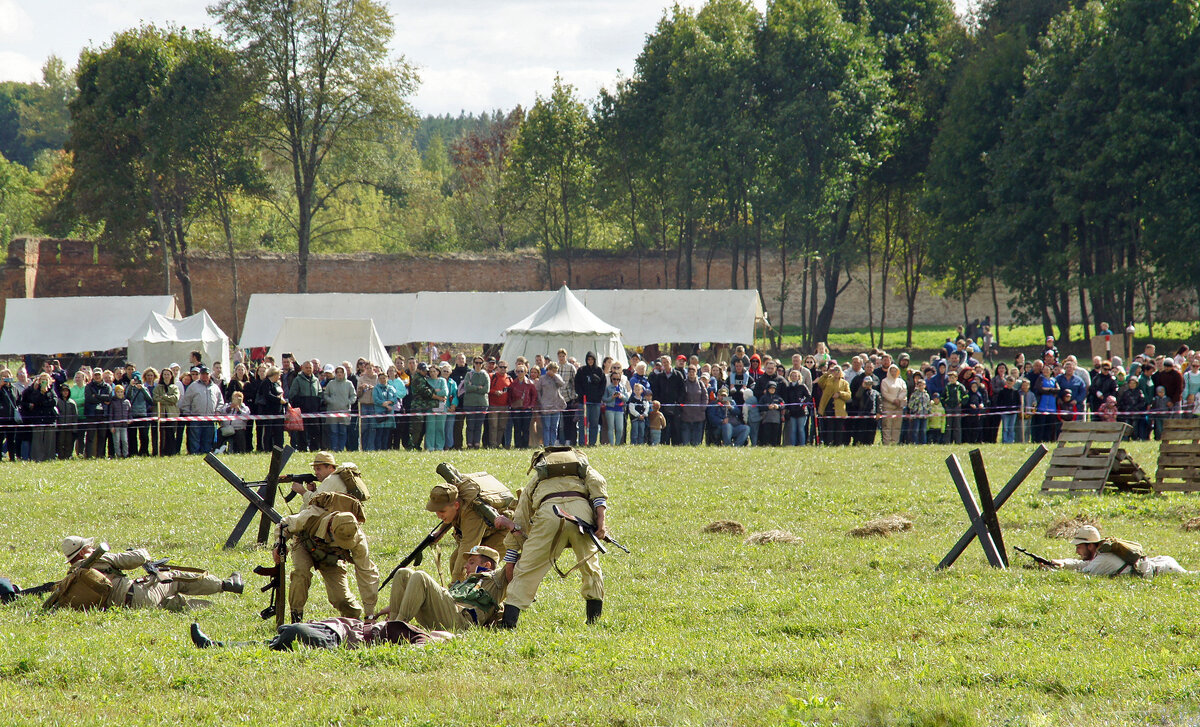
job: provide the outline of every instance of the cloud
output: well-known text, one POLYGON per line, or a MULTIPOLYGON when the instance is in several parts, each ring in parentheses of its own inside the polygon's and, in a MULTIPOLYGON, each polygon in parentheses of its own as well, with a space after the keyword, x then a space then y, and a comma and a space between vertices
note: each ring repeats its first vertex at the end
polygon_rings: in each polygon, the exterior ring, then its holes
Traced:
POLYGON ((9 51, 0 51, 0 81, 37 82, 42 81, 42 62, 31 59, 22 54, 9 51))
MULTIPOLYGON (((19 6, 15 0, 0 0, 0 38, 12 38, 29 32, 33 24, 29 14, 19 6)), ((0 61, 0 69, 4 69, 3 61, 0 61)))

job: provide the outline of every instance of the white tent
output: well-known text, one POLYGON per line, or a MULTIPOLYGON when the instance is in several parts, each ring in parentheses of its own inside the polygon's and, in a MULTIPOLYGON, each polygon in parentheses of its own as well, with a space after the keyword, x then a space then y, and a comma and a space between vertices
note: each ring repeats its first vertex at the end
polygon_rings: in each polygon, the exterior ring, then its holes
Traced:
POLYGON ((324 364, 337 365, 346 360, 353 365, 360 357, 376 365, 385 367, 392 362, 371 319, 347 319, 295 318, 287 317, 283 322, 270 348, 269 354, 279 361, 283 353, 290 353, 298 360, 302 361, 316 358, 324 364))
POLYGON ((609 356, 620 361, 623 366, 628 364, 619 329, 605 322, 589 310, 564 285, 545 303, 533 313, 504 331, 505 341, 501 355, 510 362, 520 355, 532 360, 536 354, 548 354, 552 357, 559 348, 565 348, 569 355, 582 362, 589 351, 596 354, 598 362, 609 356))
POLYGON ((6 301, 4 325, 0 335, 0 353, 17 355, 98 352, 125 347, 132 332, 154 311, 168 318, 179 318, 174 296, 108 296, 92 297, 12 298, 6 301))
POLYGON ((157 312, 151 312, 142 325, 128 340, 127 360, 134 363, 141 369, 150 366, 160 369, 176 362, 187 368, 190 351, 201 350, 203 362, 212 367, 217 361, 221 363, 223 376, 227 381, 231 375, 229 338, 217 325, 204 309, 195 315, 178 320, 170 319, 157 312))

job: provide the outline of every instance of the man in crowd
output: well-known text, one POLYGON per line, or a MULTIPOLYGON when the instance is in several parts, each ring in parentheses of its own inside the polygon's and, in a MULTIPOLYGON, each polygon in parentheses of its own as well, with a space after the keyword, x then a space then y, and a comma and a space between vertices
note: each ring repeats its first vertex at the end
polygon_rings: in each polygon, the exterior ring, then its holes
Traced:
MULTIPOLYGON (((299 373, 292 378, 287 390, 287 396, 290 403, 306 415, 321 412, 321 385, 314 372, 314 365, 312 361, 306 361, 301 364, 299 373)), ((321 418, 305 416, 303 431, 292 432, 292 444, 298 451, 317 451, 322 447, 321 418)))
POLYGON ((106 425, 108 405, 114 397, 114 387, 105 381, 103 369, 97 368, 92 371, 92 380, 86 385, 83 418, 88 422, 85 437, 87 458, 104 457, 108 434, 106 425))
MULTIPOLYGON (((211 416, 219 413, 225 403, 221 387, 214 382, 207 367, 202 364, 192 370, 196 377, 192 384, 187 387, 179 401, 179 408, 182 416, 211 416)), ((192 454, 205 454, 212 451, 215 445, 216 425, 213 421, 193 421, 188 423, 188 451, 192 454)))
POLYGON ((578 414, 578 396, 575 390, 575 376, 578 368, 569 358, 566 349, 560 348, 557 352, 559 367, 558 375, 563 379, 565 391, 564 397, 566 402, 560 423, 559 441, 572 445, 576 443, 577 431, 576 418, 578 414))
POLYGON ((1162 369, 1152 375, 1152 380, 1155 387, 1162 386, 1165 390, 1166 396, 1171 402, 1175 412, 1179 412, 1184 388, 1184 383, 1182 375, 1177 369, 1174 359, 1170 356, 1164 356, 1162 363, 1162 369))
POLYGON ((411 375, 409 391, 411 397, 408 409, 412 416, 408 417, 409 425, 409 449, 418 451, 421 449, 421 443, 425 433, 425 427, 426 415, 433 411, 436 406, 435 392, 430 382, 429 365, 423 361, 415 364, 415 372, 411 375))
POLYGON ((489 448, 508 447, 507 439, 509 395, 509 387, 512 381, 508 374, 508 363, 502 360, 497 362, 495 373, 492 374, 488 396, 488 410, 487 415, 489 430, 489 448))
POLYGON ((484 360, 480 354, 473 358, 472 369, 464 374, 459 389, 461 408, 466 418, 465 439, 465 446, 470 449, 479 449, 482 444, 483 425, 486 414, 491 381, 490 376, 483 370, 484 360))
POLYGON ((465 441, 465 428, 467 421, 467 415, 461 403, 463 380, 470 370, 467 365, 467 358, 465 353, 460 352, 455 356, 453 368, 448 378, 455 383, 453 387, 458 393, 460 403, 454 415, 453 442, 447 442, 447 448, 453 446, 454 449, 462 449, 466 446, 465 441))
POLYGON ((603 397, 607 383, 605 373, 597 364, 597 356, 591 351, 586 353, 584 365, 576 371, 574 381, 575 391, 579 399, 583 404, 583 418, 579 423, 579 443, 589 445, 598 445, 603 397))

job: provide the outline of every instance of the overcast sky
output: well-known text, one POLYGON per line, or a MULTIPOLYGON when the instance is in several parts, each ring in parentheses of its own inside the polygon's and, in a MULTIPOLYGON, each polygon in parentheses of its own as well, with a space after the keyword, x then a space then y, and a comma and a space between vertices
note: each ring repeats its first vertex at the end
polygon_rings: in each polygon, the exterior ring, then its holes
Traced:
MULTIPOLYGON (((393 50, 418 67, 422 82, 412 102, 421 114, 476 112, 531 104, 537 93, 547 94, 557 71, 585 97, 593 97, 600 87, 611 84, 620 71, 628 75, 647 35, 670 4, 662 0, 441 0, 385 0, 392 10, 396 28, 393 50)), ((210 26, 206 8, 211 0, 0 0, 0 80, 38 81, 45 57, 55 53, 73 67, 82 47, 103 45, 117 32, 147 22, 158 24, 174 23, 189 28, 210 26)), ((702 0, 686 0, 681 4, 699 6, 702 0)), ((954 0, 961 11, 969 0, 954 0)), ((761 10, 766 0, 754 0, 761 10)))

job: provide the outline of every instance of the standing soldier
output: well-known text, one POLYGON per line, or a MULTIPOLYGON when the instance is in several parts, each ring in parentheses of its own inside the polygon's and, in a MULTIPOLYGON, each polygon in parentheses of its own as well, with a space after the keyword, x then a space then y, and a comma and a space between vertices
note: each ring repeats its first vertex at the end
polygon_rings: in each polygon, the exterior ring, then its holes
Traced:
POLYGON ((510 580, 501 628, 514 629, 521 610, 529 607, 544 576, 564 548, 570 545, 578 560, 576 565, 582 576, 581 592, 586 603, 586 622, 595 623, 601 615, 603 600, 603 580, 596 546, 590 538, 555 515, 553 506, 595 527, 595 536, 603 541, 606 535, 605 517, 607 496, 605 478, 588 464, 586 456, 571 447, 548 447, 534 453, 529 471, 533 473, 520 495, 515 514, 513 527, 506 539, 505 570, 510 580))
POLYGON ((333 492, 315 493, 298 514, 282 518, 284 536, 291 538, 292 571, 288 594, 292 623, 303 622, 303 611, 307 601, 314 567, 321 572, 330 604, 344 617, 358 619, 374 614, 378 598, 379 572, 370 557, 368 544, 360 526, 365 520, 360 502, 349 495, 333 492), (350 590, 348 580, 349 563, 353 565, 362 602, 361 608, 350 590))
POLYGON ((244 586, 241 577, 236 573, 224 581, 202 570, 165 567, 165 561, 153 561, 145 549, 134 549, 121 553, 103 553, 87 562, 95 550, 93 538, 69 536, 62 542, 62 552, 73 570, 47 602, 47 607, 65 607, 81 610, 92 608, 106 609, 115 607, 140 608, 162 608, 173 611, 184 611, 190 606, 186 596, 212 595, 223 592, 242 594, 244 586), (124 571, 145 568, 146 575, 130 578, 124 571))
POLYGON ((503 526, 513 514, 512 509, 517 500, 508 489, 494 477, 484 472, 462 475, 451 465, 443 463, 436 469, 446 482, 436 485, 431 489, 426 509, 435 514, 445 524, 451 526, 457 544, 451 559, 450 569, 451 581, 462 579, 467 552, 479 544, 498 551, 504 547, 506 531, 503 526), (496 521, 503 515, 499 527, 496 521))

